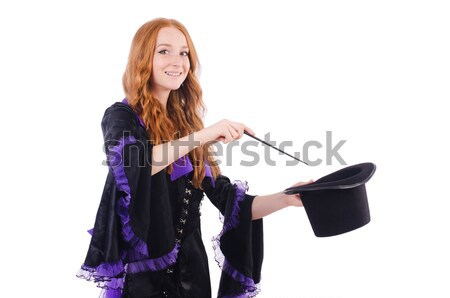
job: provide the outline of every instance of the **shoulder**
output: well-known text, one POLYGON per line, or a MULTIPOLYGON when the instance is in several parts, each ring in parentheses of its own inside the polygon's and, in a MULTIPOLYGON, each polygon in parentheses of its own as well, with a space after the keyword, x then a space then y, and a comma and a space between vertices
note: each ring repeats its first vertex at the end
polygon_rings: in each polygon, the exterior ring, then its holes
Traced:
POLYGON ((103 133, 105 139, 116 139, 124 135, 129 133, 137 138, 146 138, 146 134, 145 130, 139 123, 137 115, 133 109, 126 104, 121 102, 114 102, 111 106, 107 107, 105 111, 101 122, 101 126, 103 133))
POLYGON ((114 102, 111 106, 107 107, 104 113, 101 124, 103 128, 109 127, 116 124, 120 124, 131 127, 135 127, 139 126, 137 115, 133 109, 126 104, 121 102, 114 102))
POLYGON ((132 108, 125 104, 121 102, 115 102, 105 110, 103 118, 108 118, 112 120, 130 121, 130 122, 134 120, 136 116, 136 115, 132 108))

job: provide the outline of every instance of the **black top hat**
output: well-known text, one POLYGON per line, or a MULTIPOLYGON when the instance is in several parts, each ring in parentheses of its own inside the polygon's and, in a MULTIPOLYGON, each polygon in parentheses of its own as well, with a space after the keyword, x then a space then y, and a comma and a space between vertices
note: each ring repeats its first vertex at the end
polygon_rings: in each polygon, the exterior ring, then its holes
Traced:
POLYGON ((371 178, 375 171, 376 167, 374 163, 362 163, 341 169, 321 178, 314 182, 306 185, 288 188, 284 192, 287 194, 294 194, 299 193, 310 222, 314 232, 317 237, 324 237, 337 235, 348 232, 363 226, 370 222, 370 215, 365 184, 371 178))

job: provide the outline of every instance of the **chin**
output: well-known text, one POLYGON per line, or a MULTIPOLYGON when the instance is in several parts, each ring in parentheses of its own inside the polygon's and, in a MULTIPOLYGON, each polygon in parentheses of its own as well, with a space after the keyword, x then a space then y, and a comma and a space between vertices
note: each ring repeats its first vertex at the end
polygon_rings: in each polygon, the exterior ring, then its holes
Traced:
POLYGON ((173 84, 169 85, 168 88, 169 89, 173 91, 173 90, 177 90, 180 89, 180 88, 182 84, 183 83, 178 83, 180 84, 175 84, 177 85, 173 84))

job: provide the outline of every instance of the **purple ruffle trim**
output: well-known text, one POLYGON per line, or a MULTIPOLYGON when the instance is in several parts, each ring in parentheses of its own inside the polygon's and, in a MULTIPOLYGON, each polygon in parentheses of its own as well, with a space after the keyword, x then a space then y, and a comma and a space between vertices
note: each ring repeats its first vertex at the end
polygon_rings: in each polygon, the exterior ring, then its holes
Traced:
POLYGON ((122 296, 122 290, 118 289, 103 289, 99 297, 100 298, 121 298, 122 296))
MULTIPOLYGON (((162 270, 167 268, 175 263, 177 259, 180 245, 177 243, 171 252, 161 257, 152 259, 146 259, 128 263, 124 265, 122 259, 114 263, 102 263, 95 268, 83 265, 76 276, 97 283, 97 286, 103 289, 102 293, 100 297, 109 298, 113 298, 120 297, 124 284, 126 273, 133 273, 162 270)), ((121 259, 125 258, 128 253, 123 253, 121 259)))
POLYGON ((242 298, 255 297, 259 292, 260 294, 261 289, 260 288, 260 284, 256 284, 255 287, 256 288, 253 292, 249 292, 235 295, 228 295, 221 297, 224 298, 242 298))
MULTIPOLYGON (((148 271, 156 271, 164 269, 172 265, 176 262, 180 246, 178 242, 172 251, 165 255, 159 258, 138 260, 124 265, 123 261, 127 255, 132 255, 135 257, 144 258, 148 256, 147 244, 141 239, 135 235, 130 225, 129 208, 131 197, 131 190, 124 170, 122 150, 127 145, 136 143, 136 139, 132 136, 128 136, 120 139, 119 144, 111 148, 107 160, 108 165, 112 172, 118 189, 126 194, 119 199, 117 207, 117 212, 121 220, 122 226, 122 234, 125 240, 129 242, 132 248, 127 252, 122 252, 121 259, 114 263, 102 263, 96 267, 91 267, 82 265, 76 276, 97 283, 98 287, 103 288, 100 298, 121 298, 126 273, 134 273, 148 271)), ((87 231, 92 235, 93 229, 87 231)))
POLYGON ((224 221, 223 229, 218 236, 212 238, 215 255, 215 259, 222 271, 226 272, 229 275, 235 280, 241 283, 245 292, 237 295, 228 295, 222 298, 235 298, 254 297, 260 292, 260 288, 259 284, 255 284, 253 279, 244 275, 233 267, 227 260, 220 248, 220 241, 222 236, 228 231, 238 226, 239 224, 239 214, 240 208, 239 203, 245 199, 245 194, 248 190, 248 186, 246 182, 238 181, 234 181, 235 193, 235 198, 230 216, 224 221))
POLYGON ((108 158, 108 165, 112 171, 115 178, 116 185, 120 191, 124 192, 126 195, 118 200, 117 212, 121 220, 122 226, 122 234, 125 240, 130 243, 135 250, 144 256, 148 256, 148 252, 147 245, 144 241, 134 234, 130 222, 129 209, 131 197, 131 190, 124 169, 122 157, 122 151, 125 145, 133 144, 136 143, 136 139, 132 136, 129 136, 120 138, 119 144, 111 148, 109 153, 114 152, 114 157, 118 156, 122 159, 119 162, 115 161, 113 166, 110 159, 111 155, 108 158))
POLYGON ((119 262, 111 263, 103 263, 96 267, 91 267, 83 265, 78 272, 76 276, 80 278, 86 279, 88 281, 92 281, 98 284, 96 285, 103 289, 120 290, 120 292, 123 287, 124 281, 124 266, 122 260, 117 261, 119 262))
POLYGON ((174 248, 171 252, 161 257, 153 259, 147 259, 128 263, 126 271, 128 273, 135 273, 149 271, 158 271, 166 268, 172 265, 176 262, 178 255, 179 250, 181 246, 177 243, 174 248))

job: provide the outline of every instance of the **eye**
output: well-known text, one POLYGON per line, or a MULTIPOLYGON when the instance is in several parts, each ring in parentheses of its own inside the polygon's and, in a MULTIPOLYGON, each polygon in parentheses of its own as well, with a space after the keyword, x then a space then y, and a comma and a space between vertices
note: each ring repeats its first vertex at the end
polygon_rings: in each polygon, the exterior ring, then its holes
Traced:
POLYGON ((162 50, 161 50, 157 53, 162 54, 167 54, 170 52, 168 50, 164 49, 162 50))
POLYGON ((189 54, 189 52, 188 51, 184 51, 179 54, 183 56, 188 56, 189 54))

